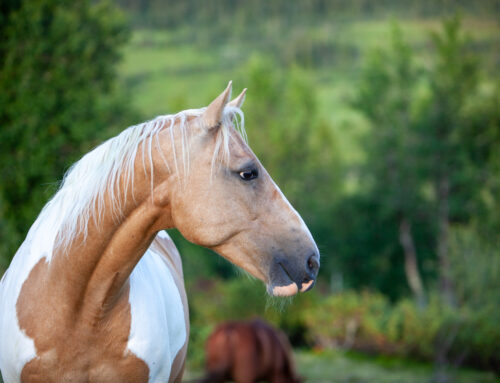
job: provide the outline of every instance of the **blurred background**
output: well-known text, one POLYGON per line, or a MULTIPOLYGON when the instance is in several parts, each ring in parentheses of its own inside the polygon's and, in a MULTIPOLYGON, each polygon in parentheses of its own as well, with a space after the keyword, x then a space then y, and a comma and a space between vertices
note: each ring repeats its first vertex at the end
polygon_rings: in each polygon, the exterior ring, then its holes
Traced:
POLYGON ((291 340, 300 374, 309 382, 499 382, 500 365, 500 3, 496 0, 383 0, 272 0, 192 0, 38 1, 2 0, 0 7, 0 276, 5 270, 39 211, 58 187, 58 181, 75 160, 103 140, 113 136, 126 127, 159 115, 205 106, 233 79, 234 95, 248 87, 244 113, 250 145, 309 226, 322 254, 320 277, 315 290, 290 300, 269 299, 261 282, 249 278, 219 256, 189 243, 171 231, 183 257, 185 279, 190 300, 191 330, 187 380, 198 377, 203 369, 205 340, 219 321, 260 316, 283 330, 291 340))

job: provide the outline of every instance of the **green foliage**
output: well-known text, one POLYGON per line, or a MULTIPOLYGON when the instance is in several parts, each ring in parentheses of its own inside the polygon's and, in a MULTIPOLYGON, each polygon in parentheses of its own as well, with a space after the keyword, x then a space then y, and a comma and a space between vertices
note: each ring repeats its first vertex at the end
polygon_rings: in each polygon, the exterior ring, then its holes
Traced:
MULTIPOLYGON (((500 112, 500 84, 498 80, 494 81, 487 80, 485 89, 480 87, 474 96, 469 98, 461 114, 461 122, 460 141, 462 170, 463 174, 457 176, 458 190, 468 191, 469 195, 464 196, 461 202, 467 214, 481 233, 487 238, 497 238, 500 228, 500 215, 493 213, 500 211, 500 159, 500 112), (471 183, 476 186, 471 188, 471 183), (473 198, 469 198, 472 193, 473 198)), ((481 73, 481 78, 485 75, 481 73)))
POLYGON ((428 304, 424 310, 418 308, 415 303, 409 300, 401 300, 394 308, 387 323, 388 340, 395 345, 395 350, 400 354, 407 356, 414 356, 428 360, 433 360, 435 354, 438 348, 436 344, 441 331, 448 326, 447 320, 454 315, 450 308, 443 304, 436 296, 432 296, 428 304))
MULTIPOLYGON (((377 49, 368 56, 361 74, 360 84, 355 97, 354 106, 366 116, 372 126, 372 133, 366 137, 365 145, 367 160, 363 173, 361 198, 349 200, 355 204, 362 200, 369 201, 375 208, 376 222, 383 222, 392 233, 376 233, 385 236, 383 254, 372 240, 370 244, 377 255, 388 257, 396 252, 402 255, 403 250, 398 243, 397 228, 404 221, 411 223, 410 231, 420 266, 439 260, 441 278, 448 278, 448 227, 456 223, 475 224, 492 233, 483 222, 495 223, 498 215, 484 205, 497 206, 499 199, 497 180, 498 168, 496 156, 500 126, 498 122, 498 90, 484 92, 479 90, 480 66, 476 56, 470 50, 470 41, 461 29, 459 18, 455 17, 445 21, 441 32, 432 34, 431 39, 435 52, 427 68, 415 61, 411 47, 405 42, 398 27, 393 27, 392 38, 389 47, 377 49), (482 99, 481 118, 482 124, 475 121, 477 115, 477 99, 482 99)), ((424 268, 424 276, 427 283, 435 276, 424 268)), ((361 204, 357 209, 362 212, 361 204)))
POLYGON ((288 27, 305 23, 311 23, 319 19, 383 17, 389 14, 395 14, 414 17, 443 16, 463 9, 474 14, 485 14, 498 12, 498 7, 494 0, 479 0, 474 2, 458 1, 451 3, 444 1, 427 1, 407 0, 376 2, 368 0, 353 0, 348 2, 340 0, 312 0, 296 2, 292 2, 285 0, 275 0, 271 2, 264 0, 256 0, 249 2, 242 0, 219 0, 208 3, 202 0, 186 0, 179 2, 172 0, 117 0, 118 3, 134 15, 134 22, 140 26, 152 26, 162 28, 182 28, 188 19, 194 25, 214 24, 214 20, 219 21, 211 30, 211 37, 221 36, 243 24, 245 33, 252 33, 253 28, 270 20, 280 20, 288 27))
POLYGON ((458 330, 454 340, 453 351, 457 354, 463 352, 478 365, 498 371, 500 360, 498 356, 498 346, 500 342, 500 327, 497 322, 500 315, 500 308, 497 304, 500 300, 500 252, 498 243, 486 238, 472 228, 456 228, 451 232, 450 251, 451 278, 456 288, 457 299, 463 309, 462 317, 455 324, 458 330))
POLYGON ((352 291, 320 298, 312 309, 303 312, 301 316, 309 338, 316 347, 327 348, 354 349, 372 353, 414 358, 431 361, 444 357, 448 363, 454 363, 458 360, 477 367, 494 369, 498 362, 497 351, 499 339, 499 328, 496 322, 498 315, 498 309, 490 305, 478 311, 472 311, 468 308, 454 309, 446 305, 436 296, 432 296, 425 309, 419 308, 414 301, 404 299, 393 305, 381 294, 368 292, 358 293, 352 291))
POLYGON ((385 316, 388 311, 389 305, 387 300, 383 295, 366 293, 359 294, 352 291, 339 294, 331 295, 323 299, 319 307, 304 313, 304 320, 314 344, 324 347, 339 347, 352 348, 356 342, 356 347, 369 349, 376 346, 370 344, 371 342, 380 343, 384 342, 380 318, 385 316))
MULTIPOLYGON (((468 160, 468 150, 475 152, 479 150, 489 152, 498 144, 492 140, 482 148, 471 147, 469 140, 476 135, 482 135, 484 130, 488 128, 476 126, 480 130, 475 132, 466 126, 466 114, 467 106, 478 94, 479 63, 470 50, 470 41, 462 30, 459 18, 455 17, 444 22, 442 32, 432 34, 432 41, 436 52, 432 65, 427 72, 428 94, 420 100, 416 117, 416 128, 419 138, 422 157, 421 165, 429 183, 434 185, 434 197, 439 205, 440 198, 439 183, 448 180, 450 191, 449 195, 450 219, 456 221, 468 220, 470 216, 467 210, 468 201, 477 199, 477 193, 480 188, 476 187, 478 167, 483 168, 484 162, 474 164, 468 160), (471 171, 471 166, 477 169, 471 171)), ((498 113, 493 109, 485 112, 490 115, 498 113)), ((500 129, 497 124, 496 131, 500 129)))
MULTIPOLYGON (((382 209, 378 195, 351 195, 340 200, 330 212, 331 216, 331 225, 325 235, 331 235, 328 243, 331 255, 334 259, 329 261, 335 264, 334 277, 341 279, 342 284, 339 288, 349 289, 366 288, 383 292, 392 299, 396 299, 409 293, 404 274, 404 260, 397 239, 398 226, 393 216, 388 216, 382 209)), ((427 236, 426 227, 421 226, 419 231, 423 236, 427 236)))
POLYGON ((0 186, 0 234, 3 238, 1 247, 2 256, 10 259, 39 211, 56 187, 54 183, 77 157, 124 124, 130 116, 124 98, 119 95, 115 83, 115 70, 119 55, 119 47, 126 41, 127 33, 123 16, 107 2, 92 3, 86 0, 79 0, 62 5, 56 0, 32 1, 22 2, 17 10, 13 8, 3 15, 5 21, 0 46, 0 126, 0 161, 2 165, 2 182, 0 186))
POLYGON ((477 310, 486 309, 490 306, 498 309, 496 303, 500 301, 500 256, 499 243, 486 239, 472 229, 464 227, 461 228, 457 227, 452 230, 450 243, 451 261, 451 270, 452 278, 456 283, 456 291, 458 299, 461 305, 466 306, 473 310, 477 310))
MULTIPOLYGON (((414 113, 417 91, 420 80, 419 72, 414 59, 412 49, 404 39, 398 25, 393 25, 390 45, 386 48, 377 48, 368 57, 361 72, 360 84, 354 99, 354 107, 364 114, 372 126, 373 133, 366 137, 364 144, 368 158, 362 181, 364 198, 372 203, 378 211, 377 216, 387 222, 387 229, 393 230, 387 237, 387 242, 392 242, 391 254, 396 251, 401 258, 413 256, 408 246, 401 242, 402 235, 401 228, 405 227, 408 240, 415 244, 414 236, 424 237, 424 244, 429 242, 428 232, 421 229, 419 218, 429 210, 428 204, 420 193, 422 182, 418 144, 419 138, 414 126, 414 113)), ((409 282, 414 278, 418 279, 419 286, 413 286, 414 293, 419 301, 424 302, 418 264, 410 270, 406 269, 409 282)), ((415 259, 418 253, 430 254, 420 241, 414 247, 415 259)), ((405 265, 410 264, 407 258, 405 265)))

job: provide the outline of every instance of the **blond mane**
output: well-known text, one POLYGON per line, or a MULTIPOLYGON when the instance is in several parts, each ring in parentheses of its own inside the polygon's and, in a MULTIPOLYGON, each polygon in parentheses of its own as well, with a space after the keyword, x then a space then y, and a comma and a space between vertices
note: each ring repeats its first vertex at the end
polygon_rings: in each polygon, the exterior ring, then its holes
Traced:
MULTIPOLYGON (((153 147, 157 148, 169 172, 175 171, 178 176, 181 172, 188 174, 190 166, 190 138, 187 121, 189 117, 200 117, 206 108, 181 111, 177 114, 159 116, 152 120, 127 128, 118 135, 106 141, 85 155, 71 167, 65 175, 58 191, 42 211, 37 220, 57 231, 50 233, 53 238, 51 249, 55 246, 65 248, 78 236, 83 234, 84 241, 87 235, 89 222, 93 220, 96 225, 100 225, 104 214, 110 210, 114 219, 119 221, 123 216, 124 201, 130 189, 133 197, 134 165, 139 152, 141 153, 143 168, 146 173, 149 163, 151 188, 153 188, 153 162, 152 153, 153 147), (160 145, 159 132, 169 129, 172 152, 173 164, 168 163, 160 145), (180 153, 176 150, 175 138, 179 136, 181 144, 180 153), (105 197, 107 201, 112 201, 112 206, 106 206, 105 197), (125 180, 123 189, 121 179, 125 180), (142 144, 144 150, 138 150, 142 144)), ((238 132, 247 141, 244 125, 244 116, 240 108, 226 105, 212 156, 212 169, 219 163, 229 161, 229 142, 233 132, 238 132)), ((49 251, 49 260, 53 251, 49 251)), ((202 123, 201 118, 196 123, 202 123)))

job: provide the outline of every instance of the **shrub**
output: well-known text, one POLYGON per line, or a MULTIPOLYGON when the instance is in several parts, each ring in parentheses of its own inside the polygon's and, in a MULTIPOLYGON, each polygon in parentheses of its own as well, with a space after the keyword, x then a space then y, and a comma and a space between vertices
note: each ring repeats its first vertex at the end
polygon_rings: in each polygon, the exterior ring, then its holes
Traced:
POLYGON ((294 346, 309 346, 324 349, 351 349, 373 353, 414 358, 448 364, 466 364, 482 368, 495 369, 499 364, 500 327, 496 319, 500 317, 499 309, 494 305, 487 305, 480 309, 472 309, 466 306, 454 308, 443 303, 438 294, 431 295, 427 307, 421 308, 411 298, 392 303, 381 293, 348 291, 336 294, 320 295, 317 290, 286 300, 269 298, 261 282, 246 278, 230 280, 200 280, 189 285, 191 314, 190 361, 194 366, 201 367, 204 359, 204 344, 209 334, 218 323, 230 320, 244 320, 259 316, 285 331, 294 346))

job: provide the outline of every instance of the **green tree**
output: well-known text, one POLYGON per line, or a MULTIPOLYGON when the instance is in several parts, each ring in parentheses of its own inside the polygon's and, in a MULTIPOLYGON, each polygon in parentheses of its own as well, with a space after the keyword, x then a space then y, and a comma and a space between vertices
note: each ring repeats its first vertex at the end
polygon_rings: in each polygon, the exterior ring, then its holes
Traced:
MULTIPOLYGON (((440 290, 444 298, 450 303, 455 303, 454 289, 450 275, 449 244, 450 224, 468 224, 479 217, 483 193, 489 193, 493 200, 493 205, 497 207, 499 196, 494 194, 490 180, 494 178, 496 153, 498 149, 500 130, 498 115, 498 96, 494 93, 481 96, 480 83, 481 68, 479 61, 470 48, 470 40, 461 29, 460 18, 454 17, 444 21, 441 33, 433 33, 431 37, 434 48, 434 57, 426 74, 428 86, 428 95, 423 98, 418 108, 416 128, 420 141, 426 181, 432 186, 432 194, 435 211, 434 218, 437 224, 436 241, 436 251, 439 264, 440 290), (481 111, 474 107, 476 99, 481 99, 484 103, 481 111), (483 124, 477 122, 479 114, 483 124)), ((483 209, 484 215, 479 219, 487 219, 490 214, 483 209)))
POLYGON ((411 113, 415 103, 415 94, 419 78, 418 71, 413 59, 412 50, 404 40, 398 26, 394 24, 389 49, 377 49, 368 57, 363 70, 354 105, 369 119, 373 130, 365 144, 368 156, 368 168, 366 172, 371 175, 369 183, 370 193, 377 196, 377 202, 380 206, 380 213, 387 216, 397 225, 399 242, 404 256, 404 267, 408 285, 417 300, 422 306, 425 302, 424 288, 419 269, 417 246, 412 229, 413 224, 424 203, 420 195, 419 160, 417 145, 418 139, 415 135, 411 113))
POLYGON ((8 262, 49 195, 55 190, 54 181, 58 180, 71 162, 119 125, 123 125, 129 115, 124 97, 118 95, 115 80, 116 63, 119 59, 119 48, 126 41, 128 34, 124 18, 118 10, 108 3, 83 0, 62 3, 56 0, 11 2, 2 7, 0 53, 0 160, 2 171, 2 182, 0 186, 0 217, 1 257, 4 262, 8 262))
MULTIPOLYGON (((436 259, 438 265, 439 289, 445 301, 452 304, 456 303, 450 268, 449 249, 449 232, 452 225, 477 225, 491 234, 495 231, 484 229, 489 225, 495 226, 498 222, 494 208, 498 206, 500 194, 498 190, 498 152, 500 132, 498 86, 489 79, 480 79, 480 64, 469 48, 469 40, 460 29, 460 20, 455 17, 444 22, 442 31, 431 36, 435 48, 428 67, 420 69, 413 63, 411 49, 402 39, 399 29, 394 29, 390 48, 376 51, 369 56, 362 74, 355 105, 370 121, 372 128, 365 145, 368 157, 363 177, 364 183, 361 195, 375 207, 376 221, 388 224, 377 228, 379 237, 382 231, 392 230, 397 222, 399 242, 405 256, 405 268, 408 284, 419 302, 423 302, 423 290, 418 270, 417 249, 420 258, 436 259), (481 89, 480 83, 488 84, 486 91, 481 89)), ((373 241, 371 249, 377 249, 378 241, 373 241)), ((394 243, 395 233, 387 238, 394 243)))

